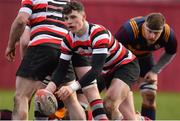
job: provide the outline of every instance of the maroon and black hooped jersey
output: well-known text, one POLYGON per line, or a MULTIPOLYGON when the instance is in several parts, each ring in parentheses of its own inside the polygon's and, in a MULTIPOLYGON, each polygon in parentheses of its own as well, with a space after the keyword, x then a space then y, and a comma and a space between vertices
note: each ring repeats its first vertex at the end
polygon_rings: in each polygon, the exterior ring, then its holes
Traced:
POLYGON ((103 67, 103 73, 106 73, 117 67, 118 67, 121 65, 126 64, 134 60, 135 58, 135 56, 112 36, 110 32, 107 29, 100 25, 94 24, 90 24, 86 23, 88 28, 85 34, 80 37, 79 37, 74 34, 70 32, 69 33, 64 40, 61 45, 61 53, 62 51, 60 58, 66 60, 70 60, 73 53, 77 53, 82 55, 85 56, 92 56, 92 54, 107 54, 107 57, 105 63, 103 67))
POLYGON ((19 11, 20 12, 24 12, 29 14, 30 15, 29 22, 31 29, 31 40, 29 44, 29 46, 33 46, 41 44, 48 44, 53 46, 54 47, 59 48, 59 45, 62 39, 68 32, 65 24, 63 18, 62 11, 63 7, 71 0, 22 0, 22 5, 19 11))

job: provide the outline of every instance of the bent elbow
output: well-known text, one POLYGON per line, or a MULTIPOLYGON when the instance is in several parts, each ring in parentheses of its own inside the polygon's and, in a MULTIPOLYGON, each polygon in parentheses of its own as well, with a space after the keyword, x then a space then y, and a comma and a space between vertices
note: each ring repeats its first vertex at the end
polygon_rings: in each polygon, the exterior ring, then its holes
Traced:
POLYGON ((19 15, 17 16, 15 21, 18 27, 21 27, 27 25, 28 21, 29 21, 28 18, 22 15, 19 15))

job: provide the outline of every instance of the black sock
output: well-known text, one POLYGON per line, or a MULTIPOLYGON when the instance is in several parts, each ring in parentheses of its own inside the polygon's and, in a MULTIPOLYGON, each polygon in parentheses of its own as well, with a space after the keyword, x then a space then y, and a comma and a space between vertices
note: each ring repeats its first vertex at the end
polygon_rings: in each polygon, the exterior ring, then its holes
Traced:
POLYGON ((151 107, 143 104, 141 110, 141 115, 144 116, 145 116, 151 119, 151 120, 155 120, 156 118, 156 111, 155 107, 151 107))

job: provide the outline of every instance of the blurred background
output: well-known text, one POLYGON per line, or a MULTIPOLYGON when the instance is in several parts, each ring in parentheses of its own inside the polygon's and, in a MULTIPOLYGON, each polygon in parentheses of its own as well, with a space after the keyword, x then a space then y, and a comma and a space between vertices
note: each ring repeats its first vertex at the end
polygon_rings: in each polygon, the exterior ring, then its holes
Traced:
MULTIPOLYGON (((173 28, 177 38, 179 44, 180 38, 180 0, 79 0, 84 3, 87 15, 88 21, 94 23, 101 24, 110 30, 114 34, 123 23, 127 20, 133 17, 146 15, 151 12, 161 12, 165 17, 168 24, 173 28)), ((0 0, 0 108, 8 108, 12 109, 12 101, 13 91, 15 88, 15 74, 20 62, 19 51, 17 48, 17 54, 15 62, 11 63, 6 60, 4 55, 5 49, 7 44, 10 27, 18 12, 21 2, 21 0, 0 0), (9 101, 10 104, 5 104, 9 101)), ((158 102, 158 109, 163 110, 157 112, 158 119, 180 119, 180 110, 177 109, 180 107, 180 64, 179 66, 180 55, 178 51, 174 60, 159 74, 158 89, 159 93, 159 97, 157 98, 158 102), (174 108, 177 108, 173 115, 170 114, 174 108)), ((139 104, 142 102, 137 92, 135 98, 136 103, 136 107, 139 108, 139 104)), ((163 50, 158 50, 160 51, 155 52, 156 61, 159 57, 159 53, 163 50)), ((178 46, 179 51, 180 46, 178 46)))

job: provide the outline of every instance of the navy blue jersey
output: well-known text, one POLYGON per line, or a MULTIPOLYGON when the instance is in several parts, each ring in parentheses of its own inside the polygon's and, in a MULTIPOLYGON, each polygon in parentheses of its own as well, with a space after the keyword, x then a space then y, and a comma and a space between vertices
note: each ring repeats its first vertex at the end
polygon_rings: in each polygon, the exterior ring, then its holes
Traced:
POLYGON ((166 53, 171 54, 175 54, 177 50, 177 41, 173 31, 168 24, 165 24, 163 31, 161 34, 161 35, 157 41, 153 44, 148 44, 146 40, 143 35, 144 35, 144 28, 142 27, 145 22, 145 17, 137 17, 129 20, 121 26, 119 30, 116 32, 115 37, 118 41, 122 43, 125 47, 132 51, 137 57, 139 56, 143 56, 149 54, 153 51, 163 48, 165 49, 166 53))

